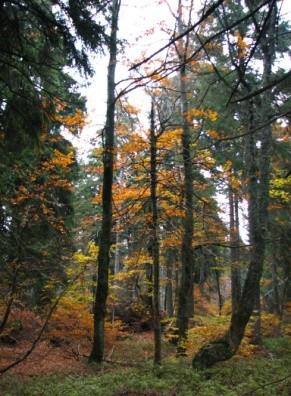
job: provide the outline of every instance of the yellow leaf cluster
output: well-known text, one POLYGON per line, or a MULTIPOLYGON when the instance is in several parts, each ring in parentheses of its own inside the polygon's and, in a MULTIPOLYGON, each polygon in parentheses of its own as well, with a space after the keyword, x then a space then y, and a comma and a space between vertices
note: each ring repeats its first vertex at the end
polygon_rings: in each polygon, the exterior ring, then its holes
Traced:
POLYGON ((218 131, 212 129, 208 129, 207 132, 208 135, 213 139, 220 139, 221 137, 221 136, 218 131))
POLYGON ((291 177, 290 175, 286 178, 279 177, 272 180, 271 179, 270 186, 270 197, 273 198, 278 199, 284 203, 287 203, 291 201, 291 177))
POLYGON ((85 125, 85 115, 83 111, 79 109, 77 109, 74 114, 65 115, 57 114, 53 117, 53 121, 59 122, 60 123, 65 127, 72 133, 76 133, 78 130, 82 129, 85 125))
POLYGON ((176 128, 178 129, 169 130, 165 131, 159 138, 157 144, 157 148, 160 149, 167 149, 169 150, 174 148, 178 145, 180 144, 182 133, 182 129, 180 128, 176 128))
POLYGON ((120 186, 117 186, 117 190, 115 187, 114 192, 114 200, 115 204, 121 204, 125 201, 144 200, 142 199, 148 198, 150 194, 148 188, 143 188, 135 186, 121 188, 120 186))
POLYGON ((188 122, 192 122, 194 120, 193 119, 197 118, 202 119, 200 118, 207 119, 208 119, 213 122, 218 120, 218 113, 215 111, 210 109, 192 108, 193 109, 189 109, 186 115, 188 122))
POLYGON ((74 189, 74 187, 72 183, 68 180, 61 177, 57 175, 50 175, 46 183, 46 185, 47 187, 60 188, 64 190, 71 191, 75 190, 74 189))
POLYGON ((127 113, 136 115, 138 114, 140 110, 138 109, 134 106, 128 103, 127 104, 123 104, 123 108, 127 113))
POLYGON ((142 254, 134 254, 130 257, 125 260, 124 261, 125 266, 130 267, 137 267, 142 266, 145 264, 151 263, 152 261, 152 257, 149 255, 144 253, 142 254))
POLYGON ((236 42, 238 50, 238 55, 239 59, 241 59, 245 57, 247 53, 247 48, 248 50, 249 46, 246 41, 244 37, 241 35, 239 31, 238 30, 235 34, 235 35, 237 41, 236 42))
POLYGON ((67 168, 73 164, 74 162, 74 153, 72 152, 67 153, 69 154, 65 154, 56 149, 55 149, 53 153, 53 156, 51 160, 49 161, 49 165, 53 167, 58 166, 62 168, 67 168))
POLYGON ((174 235, 167 238, 164 238, 161 242, 161 248, 179 247, 180 247, 181 243, 181 242, 180 238, 179 238, 174 235))
POLYGON ((216 165, 215 164, 216 162, 212 155, 211 151, 207 149, 203 149, 205 150, 201 150, 196 154, 195 161, 195 162, 199 163, 203 166, 207 168, 211 168, 216 165))
POLYGON ((131 136, 130 140, 123 145, 119 152, 120 152, 121 155, 128 155, 128 153, 137 153, 143 150, 144 150, 148 149, 148 145, 139 133, 133 133, 131 136))
POLYGON ((127 281, 132 278, 141 274, 141 270, 134 269, 134 270, 121 271, 117 273, 114 275, 112 280, 116 282, 120 282, 127 281))

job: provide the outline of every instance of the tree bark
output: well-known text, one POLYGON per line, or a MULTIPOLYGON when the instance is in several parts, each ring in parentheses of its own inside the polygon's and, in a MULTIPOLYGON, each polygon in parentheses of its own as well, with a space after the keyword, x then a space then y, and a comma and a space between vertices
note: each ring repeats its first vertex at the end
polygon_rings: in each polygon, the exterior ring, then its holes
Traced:
POLYGON ((109 47, 110 56, 109 60, 107 80, 107 102, 106 123, 104 131, 103 175, 102 206, 102 222, 98 258, 98 272, 97 285, 95 294, 94 317, 94 328, 92 349, 89 360, 99 363, 103 362, 104 350, 104 326, 106 310, 106 304, 108 292, 108 282, 112 225, 112 196, 113 174, 114 150, 115 107, 115 74, 117 54, 117 41, 118 19, 120 4, 120 0, 112 0, 111 23, 111 31, 109 47))

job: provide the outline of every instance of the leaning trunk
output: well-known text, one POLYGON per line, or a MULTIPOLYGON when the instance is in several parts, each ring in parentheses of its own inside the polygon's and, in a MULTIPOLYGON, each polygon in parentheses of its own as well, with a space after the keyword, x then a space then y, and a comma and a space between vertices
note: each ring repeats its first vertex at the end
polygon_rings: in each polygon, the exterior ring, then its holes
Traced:
MULTIPOLYGON (((265 242, 264 241, 263 230, 259 221, 261 211, 259 206, 258 191, 258 178, 257 180, 258 170, 256 164, 256 148, 254 134, 249 134, 247 140, 248 163, 249 167, 248 172, 249 215, 249 231, 251 243, 250 260, 250 264, 247 276, 237 310, 232 312, 230 327, 228 331, 224 337, 213 342, 202 348, 194 358, 192 363, 194 367, 208 367, 220 361, 226 360, 233 356, 238 349, 244 334, 245 329, 253 310, 263 268, 265 242)), ((251 102, 249 111, 250 117, 249 129, 252 130, 254 123, 254 110, 251 102)))
MULTIPOLYGON (((230 328, 224 337, 208 345, 200 350, 193 360, 193 367, 207 367, 211 366, 217 362, 228 359, 234 355, 239 347, 259 294, 260 281, 263 269, 265 250, 265 242, 268 230, 269 179, 270 177, 270 165, 272 141, 272 130, 271 123, 265 128, 259 137, 261 144, 261 148, 257 147, 255 135, 252 131, 255 129, 254 108, 253 100, 249 100, 249 133, 247 137, 246 153, 248 158, 246 163, 247 167, 249 207, 249 235, 251 244, 250 255, 250 264, 237 311, 232 313, 230 328)), ((268 85, 271 76, 272 62, 274 58, 275 51, 274 46, 274 41, 267 38, 275 35, 277 9, 275 1, 269 5, 269 19, 262 39, 261 48, 263 55, 263 62, 264 68, 262 81, 262 85, 268 85)), ((265 122, 272 113, 271 100, 271 92, 267 91, 264 95, 262 102, 260 102, 260 111, 265 122)))

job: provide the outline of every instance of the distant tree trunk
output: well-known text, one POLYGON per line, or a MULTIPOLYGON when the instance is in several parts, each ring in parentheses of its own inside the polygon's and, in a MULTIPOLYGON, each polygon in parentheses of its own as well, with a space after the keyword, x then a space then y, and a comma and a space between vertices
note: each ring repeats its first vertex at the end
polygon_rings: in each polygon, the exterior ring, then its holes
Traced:
POLYGON ((216 268, 215 273, 215 277, 217 289, 218 299, 219 316, 221 315, 222 311, 223 303, 223 299, 221 291, 220 282, 220 275, 218 270, 216 268))
POLYGON ((174 274, 174 310, 174 315, 178 316, 177 315, 179 300, 180 281, 180 272, 178 268, 176 268, 174 274))
POLYGON ((188 304, 188 318, 192 318, 194 315, 194 288, 193 273, 192 275, 192 279, 191 284, 189 289, 188 304))
MULTIPOLYGON (((115 247, 114 261, 113 270, 113 274, 118 274, 116 273, 120 272, 120 245, 119 247, 120 239, 120 233, 117 229, 116 234, 115 243, 115 247)), ((119 226, 119 221, 118 224, 119 226)))
MULTIPOLYGON (((179 344, 183 343, 187 336, 190 308, 189 299, 193 297, 191 292, 193 284, 193 264, 194 258, 192 245, 193 235, 193 175, 192 168, 191 145, 191 133, 189 123, 187 117, 188 112, 187 87, 187 74, 185 61, 187 50, 187 42, 184 46, 183 41, 178 48, 181 65, 179 77, 180 83, 182 126, 182 148, 184 175, 184 200, 185 216, 183 219, 183 233, 181 251, 181 276, 178 299, 177 323, 179 339, 179 344)), ((179 2, 179 14, 178 19, 179 33, 183 32, 182 21, 182 9, 181 2, 179 2)))
POLYGON ((160 277, 159 248, 158 225, 157 189, 157 139, 155 131, 155 117, 154 104, 153 101, 151 110, 150 119, 151 126, 150 127, 150 191, 152 211, 151 232, 151 249, 153 264, 153 314, 154 336, 154 364, 160 365, 161 361, 161 336, 160 313, 160 277))
POLYGON ((231 267, 231 290, 232 310, 233 312, 238 310, 240 297, 241 297, 241 285, 239 263, 239 257, 238 250, 237 246, 239 242, 239 231, 238 208, 238 198, 233 189, 229 181, 228 193, 229 197, 229 217, 230 223, 229 227, 230 239, 231 253, 230 251, 231 267))
MULTIPOLYGON (((146 294, 143 298, 146 306, 150 313, 153 309, 153 297, 152 299, 153 291, 153 266, 151 262, 145 264, 145 268, 146 286, 146 294)), ((152 255, 152 252, 150 247, 149 252, 150 250, 150 255, 152 255)))
POLYGON ((279 288, 278 275, 277 271, 277 267, 276 258, 274 257, 272 257, 271 267, 272 277, 273 298, 273 311, 279 318, 281 315, 281 306, 279 288))
POLYGON ((252 328, 251 343, 256 345, 260 345, 262 343, 261 332, 261 308, 260 289, 260 285, 259 283, 257 290, 254 307, 252 315, 250 319, 250 323, 253 323, 252 328))
POLYGON ((174 315, 173 294, 173 268, 172 257, 169 253, 167 254, 166 252, 166 282, 165 293, 164 308, 168 316, 171 317, 174 315))
MULTIPOLYGON (((112 268, 110 271, 112 272, 112 275, 116 275, 119 271, 120 273, 120 249, 119 245, 120 241, 120 233, 118 229, 117 228, 115 235, 115 245, 114 258, 112 268)), ((115 318, 115 304, 113 301, 112 312, 112 323, 114 322, 115 318)), ((119 226, 119 221, 117 221, 117 226, 119 226)), ((115 283, 116 282, 113 282, 113 287, 115 283)))
POLYGON ((103 175, 102 206, 102 223, 99 247, 98 260, 98 272, 97 285, 95 294, 94 317, 94 323, 93 344, 91 354, 89 360, 101 363, 104 355, 104 326, 106 310, 106 303, 108 292, 108 282, 110 255, 110 251, 112 228, 112 195, 113 173, 114 149, 115 108, 115 75, 117 52, 117 41, 118 19, 120 4, 120 0, 112 0, 111 23, 111 31, 109 47, 110 56, 108 68, 107 85, 107 104, 106 123, 104 131, 103 175))

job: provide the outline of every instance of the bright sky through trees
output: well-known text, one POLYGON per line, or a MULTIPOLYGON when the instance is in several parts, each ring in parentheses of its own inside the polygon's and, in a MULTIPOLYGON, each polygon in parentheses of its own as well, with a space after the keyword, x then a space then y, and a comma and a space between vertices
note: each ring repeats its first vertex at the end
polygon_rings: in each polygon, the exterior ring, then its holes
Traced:
MULTIPOLYGON (((119 32, 120 40, 124 42, 124 49, 119 55, 120 61, 117 66, 117 83, 120 81, 129 77, 129 67, 142 56, 150 54, 157 50, 167 43, 169 39, 169 32, 173 31, 175 22, 171 13, 176 11, 178 2, 177 0, 158 1, 150 0, 143 2, 139 0, 128 0, 121 5, 121 10, 119 32)), ((87 105, 88 113, 87 124, 79 138, 73 138, 73 142, 76 146, 81 156, 85 158, 88 153, 96 143, 96 134, 103 128, 106 106, 106 78, 107 56, 97 55, 93 60, 95 75, 90 81, 84 82, 85 85, 82 91, 87 99, 87 105)), ((141 109, 140 118, 142 122, 148 125, 148 116, 150 105, 149 99, 144 93, 142 87, 129 94, 129 100, 133 103, 139 104, 136 106, 141 109)), ((291 16, 291 2, 287 0, 283 0, 281 12, 286 20, 290 20, 291 16)), ((283 63, 288 70, 289 65, 289 60, 285 57, 283 63)), ((279 63, 282 68, 282 58, 279 63)), ((120 90, 121 85, 117 90, 120 90)))

